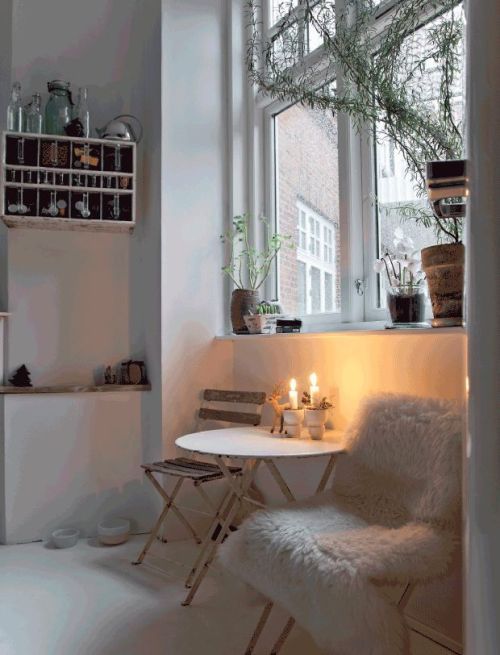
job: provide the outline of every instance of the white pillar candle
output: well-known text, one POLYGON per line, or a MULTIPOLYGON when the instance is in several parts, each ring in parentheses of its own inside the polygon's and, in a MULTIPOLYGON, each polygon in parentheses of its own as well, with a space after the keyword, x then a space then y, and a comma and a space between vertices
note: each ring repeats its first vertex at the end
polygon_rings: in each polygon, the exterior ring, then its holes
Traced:
POLYGON ((309 379, 310 383, 309 394, 310 392, 311 404, 314 407, 318 401, 319 403, 319 386, 317 386, 317 377, 316 373, 312 373, 309 379))
POLYGON ((295 378, 290 379, 290 387, 289 396, 290 408, 293 409, 298 409, 298 393, 297 388, 296 390, 297 384, 295 378))

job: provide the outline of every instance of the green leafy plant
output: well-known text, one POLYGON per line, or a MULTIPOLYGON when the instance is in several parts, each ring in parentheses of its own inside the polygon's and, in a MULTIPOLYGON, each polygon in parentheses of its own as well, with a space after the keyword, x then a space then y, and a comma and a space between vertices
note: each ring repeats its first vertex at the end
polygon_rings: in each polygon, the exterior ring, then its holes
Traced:
POLYGON ((263 300, 256 308, 256 313, 262 315, 271 315, 278 314, 280 309, 278 305, 273 303, 269 303, 263 300))
MULTIPOLYGON (((251 34, 247 46, 247 65, 250 79, 263 92, 277 99, 301 103, 309 108, 348 113, 359 132, 365 130, 367 125, 376 126, 376 138, 390 138, 400 151, 420 197, 425 197, 425 165, 427 161, 462 158, 464 150, 463 127, 457 105, 457 89, 461 81, 464 40, 464 20, 456 0, 406 0, 396 3, 382 19, 384 26, 381 34, 375 31, 375 20, 381 7, 370 0, 347 0, 340 10, 332 0, 284 0, 277 9, 281 18, 269 39, 263 39, 261 27, 262 10, 259 0, 248 0, 247 5, 251 34), (307 28, 322 37, 323 45, 322 56, 307 55, 307 28), (428 72, 431 68, 437 97, 429 98, 428 72), (428 28, 418 37, 419 28, 431 19, 428 28), (340 86, 335 83, 340 71, 342 82, 340 86)), ((461 237, 461 221, 456 218, 438 218, 429 210, 414 207, 406 216, 427 226, 433 225, 439 238, 459 242, 461 237)))
POLYGON ((294 248, 292 237, 272 232, 269 228, 269 222, 265 217, 261 217, 260 221, 265 228, 265 244, 263 250, 259 250, 250 244, 249 227, 250 218, 248 214, 234 216, 231 228, 220 237, 222 242, 229 246, 229 262, 221 269, 232 281, 237 288, 256 290, 260 288, 267 278, 271 270, 272 265, 282 247, 294 248))

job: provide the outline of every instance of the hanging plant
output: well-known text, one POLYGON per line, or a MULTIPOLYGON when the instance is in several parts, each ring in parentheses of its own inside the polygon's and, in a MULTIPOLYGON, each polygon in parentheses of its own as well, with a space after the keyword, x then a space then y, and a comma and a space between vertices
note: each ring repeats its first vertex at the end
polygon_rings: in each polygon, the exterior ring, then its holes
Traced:
MULTIPOLYGON (((425 165, 427 161, 463 158, 463 127, 456 104, 457 90, 461 82, 464 22, 457 0, 405 0, 397 4, 382 18, 383 30, 376 29, 376 16, 381 8, 369 0, 346 0, 341 10, 331 0, 284 0, 277 9, 281 17, 268 40, 262 36, 262 10, 259 0, 248 0, 247 6, 250 28, 246 60, 250 79, 260 91, 276 99, 300 103, 309 108, 342 112, 350 116, 355 127, 361 132, 368 125, 376 126, 378 138, 389 138, 401 152, 419 197, 425 197, 425 165), (319 51, 307 54, 308 31, 314 31, 324 44, 319 51), (437 97, 429 98, 429 82, 425 76, 430 67, 433 75, 432 89, 437 97), (432 18, 432 22, 422 34, 420 27, 432 18)), ((411 205, 401 210, 403 216, 434 227, 440 239, 459 242, 461 238, 461 222, 456 218, 438 218, 429 210, 411 205)))

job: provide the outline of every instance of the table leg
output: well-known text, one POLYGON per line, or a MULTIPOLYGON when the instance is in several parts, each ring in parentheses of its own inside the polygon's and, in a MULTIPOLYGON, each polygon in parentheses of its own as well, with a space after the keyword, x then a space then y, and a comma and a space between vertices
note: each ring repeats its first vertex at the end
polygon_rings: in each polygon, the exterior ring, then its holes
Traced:
POLYGON ((213 559, 216 549, 228 533, 230 525, 239 507, 242 503, 241 497, 245 494, 252 482, 257 469, 261 460, 247 460, 244 467, 244 471, 241 480, 241 490, 239 493, 233 492, 227 508, 227 514, 215 541, 208 547, 206 556, 202 566, 200 564, 198 573, 188 594, 182 604, 184 606, 190 605, 196 593, 208 570, 209 566, 213 559))
POLYGON ((294 496, 273 460, 269 459, 266 459, 265 462, 271 474, 285 497, 287 501, 292 502, 296 500, 294 496))
POLYGON ((331 455, 330 457, 315 493, 317 494, 322 492, 326 487, 334 468, 336 460, 336 455, 331 455))

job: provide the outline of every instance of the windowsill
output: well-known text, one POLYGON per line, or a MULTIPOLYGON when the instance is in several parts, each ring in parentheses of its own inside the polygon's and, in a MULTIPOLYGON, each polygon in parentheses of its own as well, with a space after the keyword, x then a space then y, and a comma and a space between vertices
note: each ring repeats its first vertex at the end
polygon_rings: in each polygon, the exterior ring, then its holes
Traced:
POLYGON ((311 331, 296 333, 258 334, 239 335, 233 334, 221 335, 214 337, 218 340, 227 340, 234 341, 255 339, 259 340, 266 339, 278 340, 282 339, 325 338, 336 336, 368 335, 387 336, 399 336, 403 335, 424 336, 467 335, 466 327, 440 328, 402 329, 385 329, 386 321, 373 321, 375 322, 353 323, 341 323, 327 330, 318 328, 318 331, 311 331))

